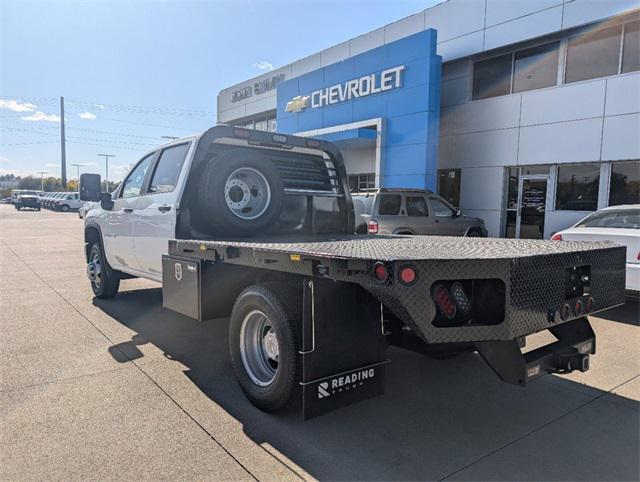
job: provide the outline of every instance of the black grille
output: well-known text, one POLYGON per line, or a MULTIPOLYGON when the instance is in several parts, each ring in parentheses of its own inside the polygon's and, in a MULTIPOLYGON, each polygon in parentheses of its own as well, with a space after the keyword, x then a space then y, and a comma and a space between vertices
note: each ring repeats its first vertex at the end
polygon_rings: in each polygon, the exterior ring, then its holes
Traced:
POLYGON ((339 179, 335 170, 328 168, 323 160, 297 158, 295 159, 277 159, 273 160, 280 173, 284 188, 292 190, 319 191, 333 193, 337 193, 341 192, 339 185, 339 179), (329 172, 333 170, 333 175, 329 172))

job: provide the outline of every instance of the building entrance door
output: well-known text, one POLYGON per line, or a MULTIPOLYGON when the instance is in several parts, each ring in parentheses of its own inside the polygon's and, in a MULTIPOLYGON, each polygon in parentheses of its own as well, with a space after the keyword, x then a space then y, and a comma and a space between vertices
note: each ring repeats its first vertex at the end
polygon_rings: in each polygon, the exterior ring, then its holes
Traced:
POLYGON ((538 239, 542 239, 544 235, 545 212, 546 204, 548 176, 521 176, 519 181, 517 211, 516 228, 516 238, 538 239))

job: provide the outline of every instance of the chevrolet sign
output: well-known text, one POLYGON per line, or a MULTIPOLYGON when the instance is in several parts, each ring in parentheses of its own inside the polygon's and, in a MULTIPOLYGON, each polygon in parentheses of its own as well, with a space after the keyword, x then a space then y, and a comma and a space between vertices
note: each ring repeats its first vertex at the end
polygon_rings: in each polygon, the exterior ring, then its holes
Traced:
POLYGON ((371 74, 339 84, 334 85, 326 88, 313 91, 310 95, 300 95, 293 98, 286 105, 285 111, 295 113, 300 112, 309 107, 316 108, 339 103, 395 89, 401 87, 402 83, 402 74, 405 69, 403 65, 384 70, 378 74, 376 73, 371 74))

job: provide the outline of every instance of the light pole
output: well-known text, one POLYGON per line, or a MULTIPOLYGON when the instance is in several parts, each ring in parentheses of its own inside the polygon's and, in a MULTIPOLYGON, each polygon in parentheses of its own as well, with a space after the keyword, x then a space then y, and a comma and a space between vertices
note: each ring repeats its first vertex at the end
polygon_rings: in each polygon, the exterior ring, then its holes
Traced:
POLYGON ((80 191, 79 181, 80 175, 80 168, 86 166, 85 164, 79 164, 75 163, 77 164, 72 164, 73 167, 74 165, 77 169, 77 189, 79 193, 80 191))
POLYGON ((37 171, 35 172, 41 175, 41 191, 44 192, 44 174, 45 174, 49 171, 37 171))
POLYGON ((109 192, 108 191, 108 181, 109 183, 108 170, 109 158, 112 157, 116 157, 115 155, 109 154, 98 154, 98 156, 101 156, 105 158, 105 191, 109 192))

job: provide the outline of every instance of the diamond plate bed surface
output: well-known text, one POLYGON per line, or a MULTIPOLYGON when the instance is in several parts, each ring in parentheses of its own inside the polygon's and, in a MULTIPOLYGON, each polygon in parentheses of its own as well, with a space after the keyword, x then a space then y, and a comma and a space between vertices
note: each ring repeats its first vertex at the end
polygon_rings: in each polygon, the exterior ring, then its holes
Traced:
POLYGON ((430 260, 495 259, 509 259, 543 255, 573 253, 612 247, 616 245, 609 242, 586 242, 535 240, 492 238, 472 238, 429 236, 376 236, 356 235, 326 236, 314 235, 314 236, 291 238, 262 238, 258 241, 232 239, 222 240, 177 240, 177 244, 205 245, 209 248, 232 246, 270 252, 293 253, 332 258, 392 261, 426 259, 430 260))

